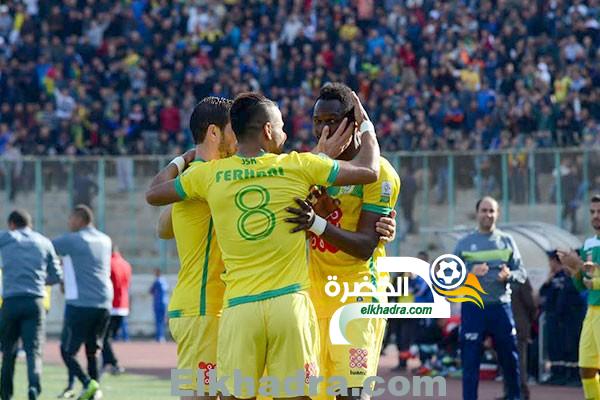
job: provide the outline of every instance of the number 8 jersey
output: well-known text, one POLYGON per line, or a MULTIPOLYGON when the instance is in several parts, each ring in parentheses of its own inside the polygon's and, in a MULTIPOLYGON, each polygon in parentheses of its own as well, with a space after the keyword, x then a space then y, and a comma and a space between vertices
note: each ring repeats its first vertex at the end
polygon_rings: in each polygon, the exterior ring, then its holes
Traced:
POLYGON ((223 278, 226 286, 224 300, 224 307, 262 300, 304 290, 309 287, 306 238, 303 232, 291 234, 292 225, 283 220, 291 215, 284 210, 288 207, 296 207, 295 197, 305 198, 312 185, 329 185, 335 181, 339 167, 337 161, 307 153, 292 153, 279 155, 266 153, 254 158, 246 158, 238 156, 192 165, 175 181, 176 190, 182 199, 206 199, 210 208, 225 267, 223 278))

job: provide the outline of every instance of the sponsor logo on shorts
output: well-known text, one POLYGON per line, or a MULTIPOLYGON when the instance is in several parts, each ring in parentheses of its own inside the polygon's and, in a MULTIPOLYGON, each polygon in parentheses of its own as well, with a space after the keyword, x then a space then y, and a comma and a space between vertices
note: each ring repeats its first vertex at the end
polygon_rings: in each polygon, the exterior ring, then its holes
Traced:
POLYGON ((366 371, 351 371, 358 369, 367 369, 368 354, 368 350, 360 348, 349 348, 349 363, 350 371, 351 375, 364 375, 366 371))
POLYGON ((204 383, 205 385, 209 385, 210 381, 209 372, 214 369, 216 369, 216 363, 212 363, 208 362, 200 361, 198 365, 198 368, 203 371, 204 371, 204 383))

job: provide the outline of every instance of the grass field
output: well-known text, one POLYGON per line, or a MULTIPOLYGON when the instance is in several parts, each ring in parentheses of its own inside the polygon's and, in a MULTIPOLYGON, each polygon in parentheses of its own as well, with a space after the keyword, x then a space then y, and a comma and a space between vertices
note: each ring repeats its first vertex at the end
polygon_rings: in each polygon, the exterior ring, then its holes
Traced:
MULTIPOLYGON (((103 399, 110 400, 131 400, 164 399, 175 398, 170 396, 170 381, 150 376, 124 374, 120 376, 113 376, 109 374, 102 375, 101 386, 103 394, 103 399)), ((39 399, 44 400, 56 399, 56 396, 63 390, 66 385, 67 376, 65 367, 61 366, 45 364, 44 366, 42 384, 42 393, 39 399)), ((27 382, 26 367, 24 361, 18 361, 15 379, 15 393, 14 400, 27 400, 27 382)), ((78 393, 82 386, 77 382, 76 386, 78 393)))

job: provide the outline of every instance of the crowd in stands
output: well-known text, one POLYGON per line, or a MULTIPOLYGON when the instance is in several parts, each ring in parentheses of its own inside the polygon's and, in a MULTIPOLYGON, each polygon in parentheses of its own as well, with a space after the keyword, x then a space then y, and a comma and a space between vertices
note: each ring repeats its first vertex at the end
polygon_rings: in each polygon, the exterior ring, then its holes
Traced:
POLYGON ((180 152, 192 144, 187 122, 195 102, 208 95, 231 97, 242 91, 257 90, 278 102, 285 118, 289 149, 305 150, 313 145, 311 112, 318 88, 328 81, 344 81, 359 93, 377 128, 384 151, 492 149, 600 145, 600 0, 558 0, 525 2, 510 0, 473 0, 453 1, 431 0, 189 0, 9 0, 0 5, 0 155, 23 154, 45 155, 130 154, 166 154, 180 152))

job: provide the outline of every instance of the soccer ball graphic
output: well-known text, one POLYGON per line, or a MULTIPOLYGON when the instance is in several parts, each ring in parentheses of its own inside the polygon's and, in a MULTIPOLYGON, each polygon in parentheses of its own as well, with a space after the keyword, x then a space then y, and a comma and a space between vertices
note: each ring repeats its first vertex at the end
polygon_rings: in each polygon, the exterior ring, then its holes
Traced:
POLYGON ((436 273, 436 277, 447 285, 451 285, 455 280, 461 277, 461 272, 458 265, 455 261, 441 261, 439 268, 436 273))
POLYGON ((439 288, 445 290, 451 290, 460 286, 465 282, 467 275, 466 267, 461 259, 454 255, 445 254, 439 257, 431 265, 430 276, 434 284, 439 288))

